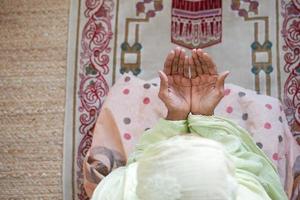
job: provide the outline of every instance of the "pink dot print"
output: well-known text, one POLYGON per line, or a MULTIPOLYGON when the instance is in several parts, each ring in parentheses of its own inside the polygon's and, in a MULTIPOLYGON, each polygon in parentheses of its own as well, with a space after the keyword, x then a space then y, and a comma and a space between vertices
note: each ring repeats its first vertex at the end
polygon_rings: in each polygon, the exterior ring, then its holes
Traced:
POLYGON ((143 100, 144 105, 145 104, 149 104, 150 103, 150 99, 147 97, 146 96, 143 100))
POLYGON ((125 89, 122 91, 124 92, 122 93, 126 95, 129 94, 129 89, 125 89))
POLYGON ((228 113, 232 113, 233 112, 233 108, 230 106, 229 105, 226 109, 227 114, 228 113))
POLYGON ((225 89, 224 92, 225 97, 226 96, 230 94, 231 90, 229 89, 225 89))
POLYGON ((130 81, 130 77, 128 76, 126 76, 124 80, 125 82, 129 82, 130 81))
POLYGON ((278 161, 276 160, 280 160, 280 158, 278 154, 279 153, 274 153, 272 157, 272 159, 278 161))
POLYGON ((131 138, 131 134, 129 133, 124 133, 123 137, 125 138, 123 139, 130 140, 131 138))
POLYGON ((268 122, 267 121, 264 125, 264 128, 267 129, 271 129, 271 124, 268 122))
POLYGON ((270 104, 266 104, 265 107, 270 110, 272 109, 272 105, 270 104))

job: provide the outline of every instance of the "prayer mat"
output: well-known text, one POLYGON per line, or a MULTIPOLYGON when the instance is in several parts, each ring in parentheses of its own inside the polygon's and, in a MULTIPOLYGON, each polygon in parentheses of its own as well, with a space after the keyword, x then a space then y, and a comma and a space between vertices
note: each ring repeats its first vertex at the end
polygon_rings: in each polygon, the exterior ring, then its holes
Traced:
MULTIPOLYGON (((95 122, 110 88, 120 76, 126 73, 130 73, 145 80, 157 77, 157 71, 163 67, 164 59, 169 51, 176 46, 184 47, 188 53, 192 48, 202 48, 212 56, 220 71, 228 70, 232 71, 227 81, 248 89, 277 98, 282 102, 284 111, 287 117, 290 128, 296 139, 300 134, 300 111, 299 84, 300 42, 299 38, 300 30, 300 0, 277 0, 273 1, 253 0, 137 0, 130 1, 112 0, 83 0, 71 4, 69 35, 66 118, 65 122, 64 187, 65 198, 70 197, 81 200, 87 198, 83 189, 82 176, 82 165, 83 159, 90 146, 95 122)), ((125 100, 120 99, 120 103, 125 100)))

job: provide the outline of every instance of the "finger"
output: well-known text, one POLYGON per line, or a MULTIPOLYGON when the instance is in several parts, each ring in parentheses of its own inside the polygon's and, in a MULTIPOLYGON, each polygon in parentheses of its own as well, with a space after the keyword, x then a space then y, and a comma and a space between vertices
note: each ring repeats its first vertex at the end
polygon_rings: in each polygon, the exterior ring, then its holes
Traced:
POLYGON ((201 66, 202 65, 199 58, 198 57, 196 49, 193 49, 192 52, 192 56, 195 66, 196 76, 199 75, 203 74, 203 72, 201 66))
POLYGON ((199 74, 203 74, 205 73, 203 67, 203 61, 204 63, 203 59, 203 55, 204 51, 203 53, 202 49, 197 49, 196 52, 200 65, 201 66, 196 68, 196 69, 198 76, 199 74))
POLYGON ((171 75, 172 74, 178 74, 178 66, 179 62, 180 50, 181 50, 178 46, 175 50, 175 54, 174 59, 172 65, 171 75))
POLYGON ((230 72, 228 71, 223 72, 221 75, 218 76, 216 83, 216 89, 218 89, 223 95, 224 90, 224 86, 226 77, 228 76, 230 72))
POLYGON ((166 74, 164 72, 160 71, 159 72, 160 81, 159 96, 161 98, 165 98, 167 96, 168 92, 168 78, 166 74))
POLYGON ((189 57, 189 62, 191 74, 191 77, 192 79, 196 77, 197 76, 195 62, 194 64, 193 58, 189 57))
POLYGON ((166 75, 170 75, 171 74, 173 59, 174 61, 175 52, 172 50, 168 55, 165 61, 164 66, 164 70, 162 71, 164 71, 166 75))
POLYGON ((209 69, 209 63, 211 60, 209 58, 208 54, 203 52, 201 56, 202 66, 201 65, 204 74, 209 74, 208 67, 209 69))
POLYGON ((183 49, 181 49, 180 54, 178 66, 178 73, 179 75, 183 75, 184 71, 184 67, 185 55, 185 50, 183 49))
POLYGON ((189 79, 190 78, 189 71, 189 60, 188 56, 185 56, 184 61, 184 68, 183 66, 184 70, 184 77, 189 79))
POLYGON ((204 67, 207 67, 204 69, 205 73, 207 73, 211 75, 216 75, 217 73, 216 65, 215 64, 210 56, 206 53, 203 54, 203 58, 205 65, 204 63, 204 67))
POLYGON ((205 70, 203 65, 205 64, 205 59, 204 61, 203 55, 204 53, 202 49, 197 49, 196 51, 198 58, 199 62, 201 63, 201 67, 196 69, 198 70, 197 73, 204 74, 205 74, 205 70))

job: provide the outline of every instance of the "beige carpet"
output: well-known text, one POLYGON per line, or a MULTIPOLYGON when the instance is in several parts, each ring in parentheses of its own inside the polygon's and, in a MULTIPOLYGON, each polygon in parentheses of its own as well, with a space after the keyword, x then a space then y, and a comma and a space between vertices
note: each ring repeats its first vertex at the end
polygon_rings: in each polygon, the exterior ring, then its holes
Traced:
POLYGON ((62 173, 63 139, 66 69, 69 4, 69 0, 0 0, 0 138, 0 199, 62 199, 62 173))

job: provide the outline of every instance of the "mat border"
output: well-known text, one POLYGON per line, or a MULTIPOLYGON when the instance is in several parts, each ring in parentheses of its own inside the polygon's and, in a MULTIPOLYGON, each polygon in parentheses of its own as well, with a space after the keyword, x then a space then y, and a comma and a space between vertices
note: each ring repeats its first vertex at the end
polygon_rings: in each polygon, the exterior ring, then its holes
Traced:
POLYGON ((75 142, 75 119, 74 115, 76 111, 76 94, 76 84, 74 84, 74 80, 76 82, 77 67, 78 53, 78 45, 80 21, 80 7, 81 1, 71 0, 70 1, 69 21, 68 36, 67 64, 66 79, 66 97, 65 110, 64 133, 64 141, 63 164, 63 174, 62 178, 63 188, 63 200, 71 200, 75 199, 74 182, 74 164, 75 142))

